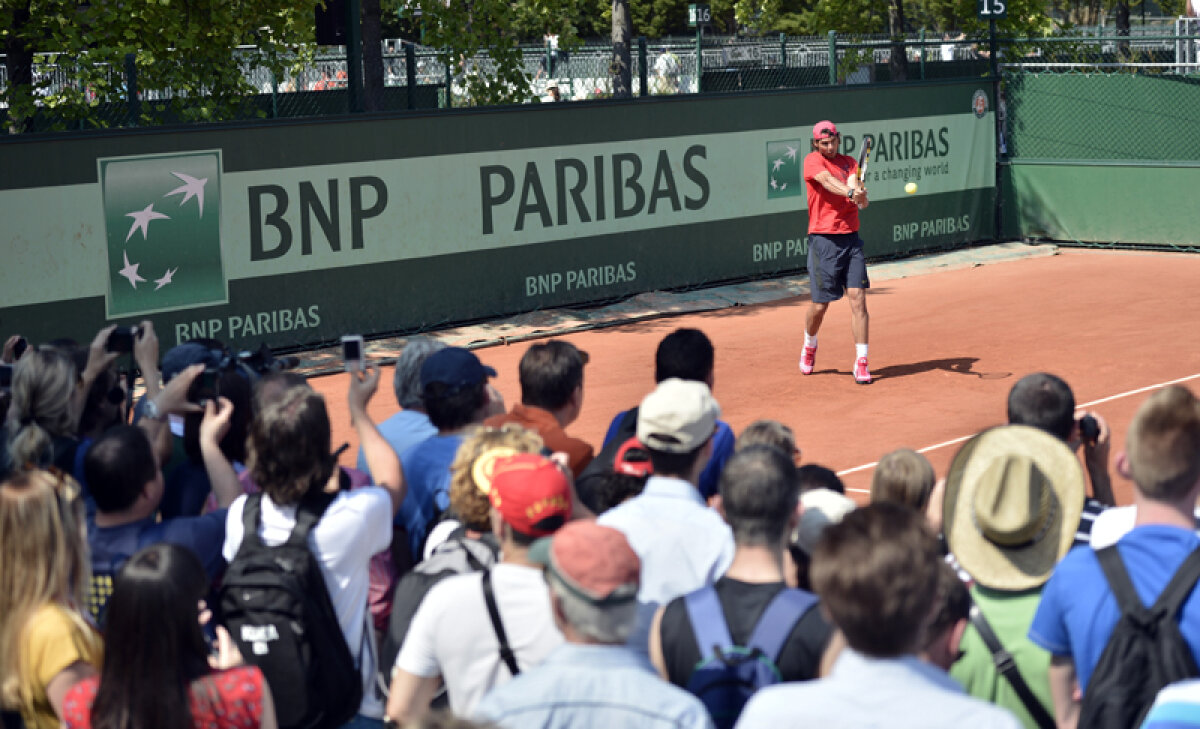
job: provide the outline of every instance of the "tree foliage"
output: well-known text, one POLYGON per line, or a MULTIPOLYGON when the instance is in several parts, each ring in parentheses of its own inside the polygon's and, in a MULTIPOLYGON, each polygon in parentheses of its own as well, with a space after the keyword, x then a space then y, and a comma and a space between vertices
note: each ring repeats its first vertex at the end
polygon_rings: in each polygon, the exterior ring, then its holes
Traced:
MULTIPOLYGON (((585 11, 583 0, 435 0, 410 0, 403 12, 410 17, 420 13, 424 45, 441 50, 443 61, 453 68, 457 83, 465 86, 467 102, 478 105, 521 102, 528 99, 530 78, 523 65, 522 43, 541 42, 546 35, 557 35, 559 48, 571 49, 578 43, 578 28, 573 21, 585 11)), ((384 13, 397 13, 401 6, 399 0, 383 0, 384 13)))
POLYGON ((143 105, 146 118, 160 113, 182 121, 226 118, 234 114, 253 90, 245 79, 248 66, 283 67, 294 55, 293 44, 312 43, 313 13, 318 0, 95 0, 81 4, 73 0, 0 0, 0 38, 9 54, 10 80, 4 99, 9 105, 10 130, 25 130, 38 105, 53 107, 57 117, 103 123, 93 112, 98 105, 126 98, 126 57, 134 58, 138 89, 146 96, 165 96, 161 102, 143 105), (257 44, 262 52, 245 55, 234 53, 240 44, 257 44), (37 74, 39 68, 59 71, 52 74, 37 74))

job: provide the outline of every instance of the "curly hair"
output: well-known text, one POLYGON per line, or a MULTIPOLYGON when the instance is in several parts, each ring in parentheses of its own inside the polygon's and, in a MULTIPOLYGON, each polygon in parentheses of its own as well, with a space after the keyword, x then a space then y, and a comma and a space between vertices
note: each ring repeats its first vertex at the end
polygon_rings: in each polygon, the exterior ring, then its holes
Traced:
POLYGON ((490 531, 489 513, 491 506, 487 495, 475 482, 473 471, 476 460, 487 451, 497 448, 510 448, 519 453, 539 453, 544 447, 544 442, 538 434, 513 423, 507 423, 499 427, 478 427, 469 432, 460 447, 451 468, 450 497, 451 509, 468 529, 485 532, 490 531))

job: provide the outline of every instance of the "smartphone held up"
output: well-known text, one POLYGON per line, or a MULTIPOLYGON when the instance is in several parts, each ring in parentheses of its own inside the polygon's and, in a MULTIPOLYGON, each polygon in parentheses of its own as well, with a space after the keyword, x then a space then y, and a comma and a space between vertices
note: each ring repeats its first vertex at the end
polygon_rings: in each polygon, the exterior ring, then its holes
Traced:
POLYGON ((345 335, 341 339, 343 361, 345 371, 350 372, 354 372, 363 371, 365 364, 364 341, 362 335, 345 335))

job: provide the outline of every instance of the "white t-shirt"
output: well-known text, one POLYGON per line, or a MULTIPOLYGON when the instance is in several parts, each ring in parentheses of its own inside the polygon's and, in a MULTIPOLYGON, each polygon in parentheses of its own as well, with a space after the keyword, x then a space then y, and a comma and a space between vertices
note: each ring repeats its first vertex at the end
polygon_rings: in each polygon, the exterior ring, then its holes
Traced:
MULTIPOLYGON (((488 613, 482 590, 482 572, 450 577, 435 585, 423 600, 414 617, 396 662, 396 667, 414 675, 424 677, 443 676, 451 710, 456 715, 469 716, 482 698, 492 687, 508 682, 512 677, 499 656, 499 643, 488 613)), ((502 563, 492 567, 492 585, 504 629, 520 670, 525 671, 541 663, 564 640, 554 623, 547 586, 539 568, 502 563)))
MULTIPOLYGON (((383 717, 383 706, 374 689, 376 663, 373 633, 364 636, 369 582, 369 560, 375 554, 388 548, 392 537, 392 510, 389 492, 377 487, 367 487, 339 494, 309 534, 309 545, 318 561, 334 608, 351 653, 362 665, 364 696, 359 714, 374 718, 383 717)), ((277 507, 265 493, 262 497, 260 536, 269 547, 285 542, 295 525, 296 506, 277 507)), ((242 516, 246 497, 242 495, 229 508, 223 554, 231 562, 241 544, 243 536, 242 516)))

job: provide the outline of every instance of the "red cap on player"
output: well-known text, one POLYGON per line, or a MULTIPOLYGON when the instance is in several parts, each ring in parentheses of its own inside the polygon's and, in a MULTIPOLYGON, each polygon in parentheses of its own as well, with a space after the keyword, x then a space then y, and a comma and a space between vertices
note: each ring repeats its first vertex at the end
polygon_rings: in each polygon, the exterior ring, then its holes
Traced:
POLYGON ((813 128, 813 138, 818 139, 835 136, 839 134, 837 129, 832 121, 825 120, 817 123, 813 128))

